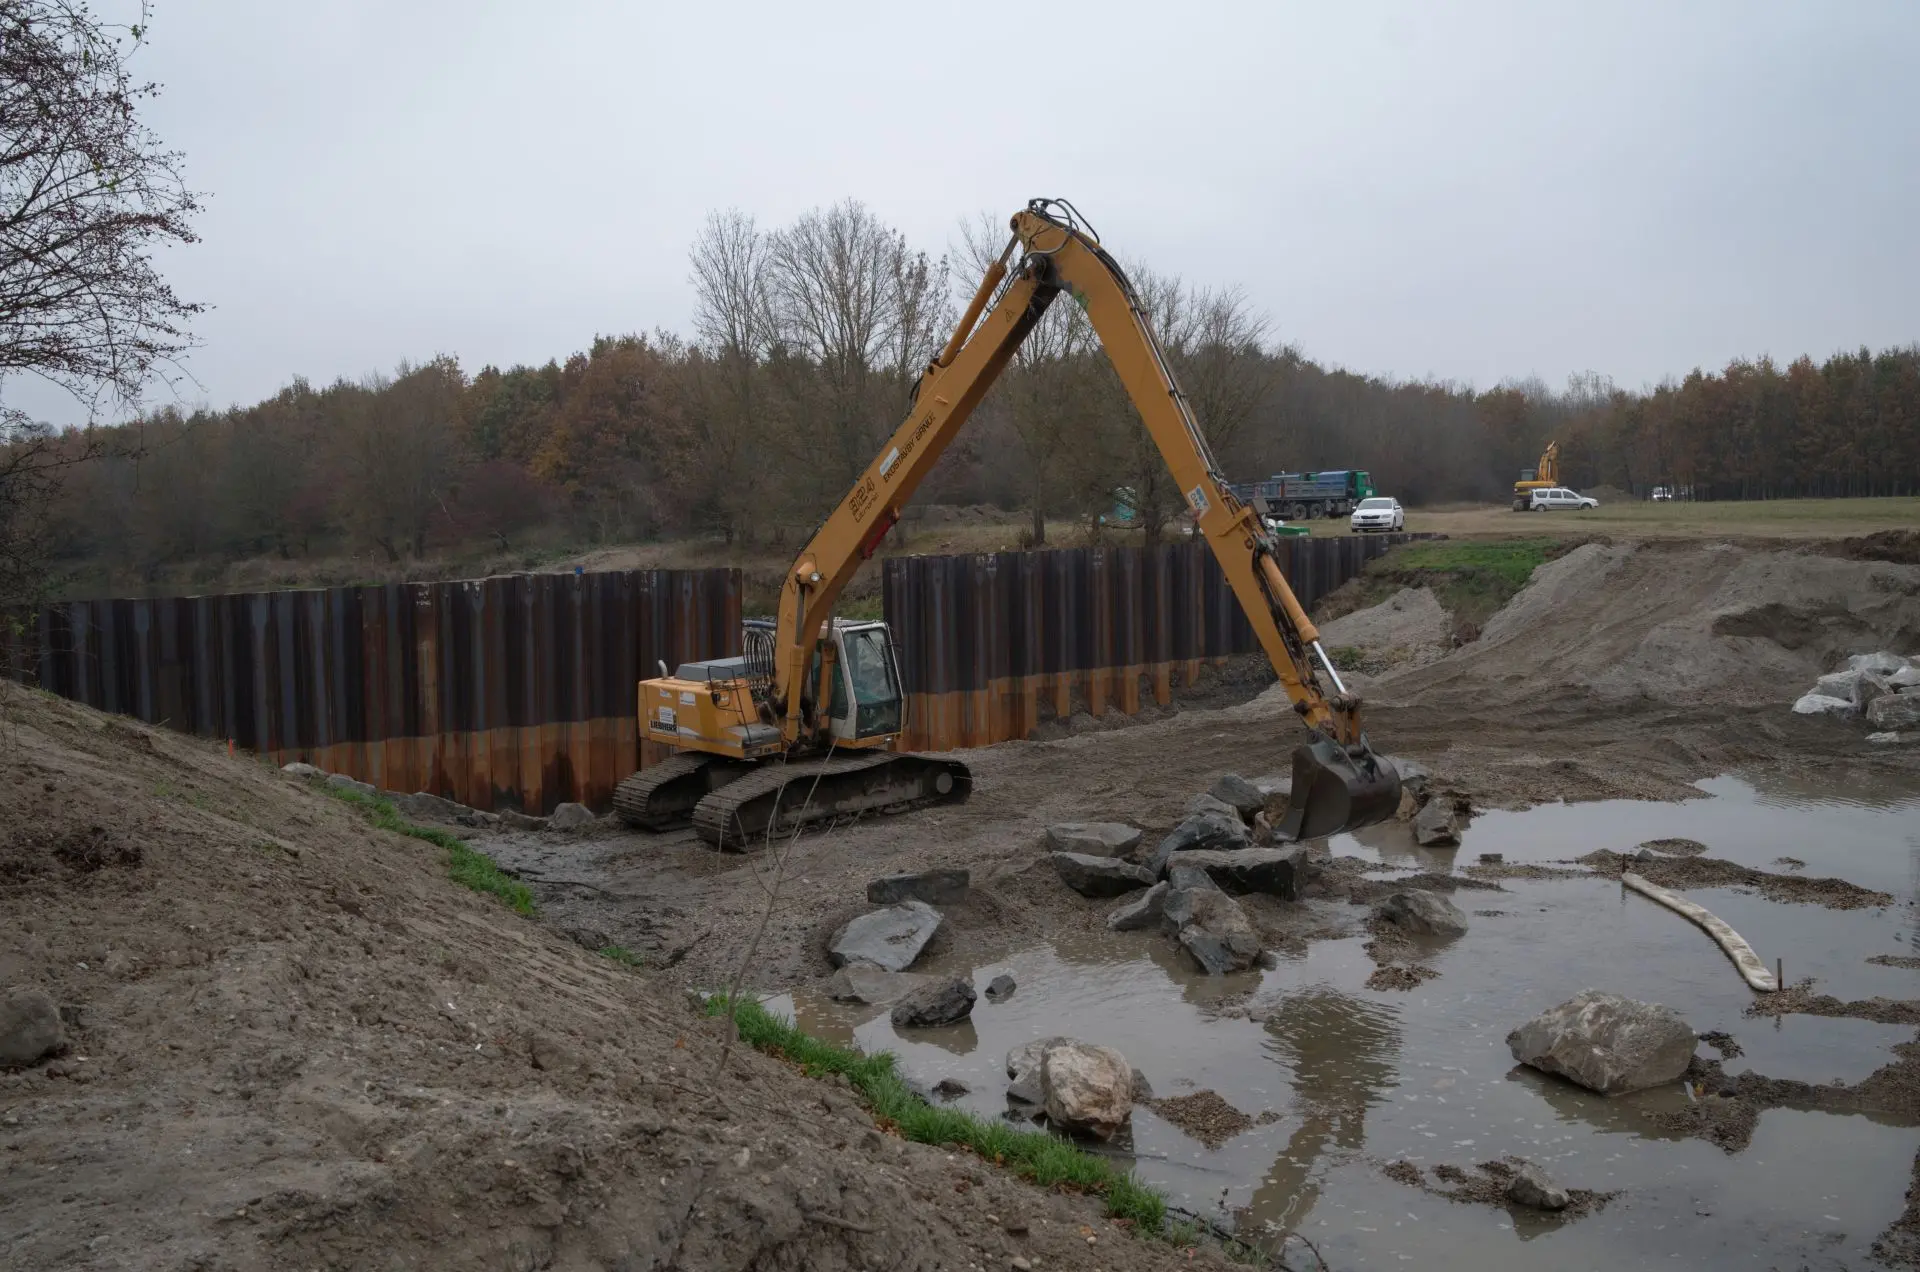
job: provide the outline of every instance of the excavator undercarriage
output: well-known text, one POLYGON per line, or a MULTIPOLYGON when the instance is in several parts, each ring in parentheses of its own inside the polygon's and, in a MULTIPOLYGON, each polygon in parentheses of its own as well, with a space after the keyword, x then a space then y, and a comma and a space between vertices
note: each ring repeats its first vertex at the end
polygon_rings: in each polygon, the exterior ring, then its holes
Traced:
POLYGON ((844 752, 802 759, 743 762, 683 752, 633 775, 621 783, 614 794, 615 809, 627 824, 656 831, 692 826, 701 838, 724 850, 745 851, 762 847, 767 837, 850 818, 895 814, 938 804, 963 802, 972 791, 969 767, 950 756, 873 750, 844 752))

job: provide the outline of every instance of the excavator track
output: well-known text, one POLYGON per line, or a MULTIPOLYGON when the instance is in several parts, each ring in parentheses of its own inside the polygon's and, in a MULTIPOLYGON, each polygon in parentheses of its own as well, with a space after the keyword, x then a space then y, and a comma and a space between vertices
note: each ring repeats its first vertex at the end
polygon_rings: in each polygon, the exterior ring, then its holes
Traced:
POLYGON ((971 794, 971 772, 964 763, 944 756, 902 752, 869 752, 781 763, 767 762, 699 801, 692 815, 697 834, 725 851, 749 851, 761 845, 770 827, 776 833, 853 816, 899 813, 931 805, 962 802, 971 794))
POLYGON ((613 799, 615 811, 627 825, 642 829, 665 830, 687 825, 697 804, 721 784, 747 770, 749 766, 704 754, 682 752, 630 776, 617 785, 613 799))

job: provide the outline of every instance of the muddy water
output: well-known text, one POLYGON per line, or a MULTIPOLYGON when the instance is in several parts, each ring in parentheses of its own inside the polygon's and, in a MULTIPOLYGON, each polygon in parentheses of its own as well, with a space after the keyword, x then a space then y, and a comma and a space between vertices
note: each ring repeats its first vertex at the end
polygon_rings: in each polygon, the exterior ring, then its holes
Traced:
MULTIPOLYGON (((1725 1029, 1746 1051, 1727 1068, 1816 1081, 1856 1081, 1880 1066, 1913 1029, 1813 1018, 1745 1019, 1751 996, 1723 955, 1691 924, 1604 879, 1509 880, 1505 892, 1457 893, 1473 924, 1465 938, 1433 947, 1426 961, 1442 975, 1410 992, 1369 991, 1362 937, 1321 942, 1268 971, 1206 979, 1163 939, 1134 933, 1040 944, 979 965, 915 969, 970 974, 978 988, 1003 971, 1020 983, 1007 1002, 979 1001, 971 1021, 953 1029, 896 1034, 882 1009, 850 1009, 808 996, 781 1001, 812 1032, 899 1054, 907 1074, 926 1085, 951 1076, 970 1085, 964 1105, 993 1117, 1003 1113, 1006 1050, 1040 1035, 1063 1033, 1119 1047, 1164 1096, 1209 1088, 1246 1113, 1277 1116, 1210 1151, 1146 1107, 1135 1110, 1130 1141, 1111 1148, 1182 1205, 1256 1232, 1301 1231, 1338 1267, 1526 1268, 1723 1266, 1852 1267, 1870 1265, 1870 1243, 1900 1211, 1920 1128, 1816 1112, 1766 1111, 1750 1147, 1735 1155, 1661 1130, 1643 1115, 1690 1098, 1679 1086, 1609 1101, 1514 1066, 1503 1038, 1529 1015, 1595 985, 1674 1006, 1699 1030, 1725 1029), (1512 1153, 1534 1159, 1564 1185, 1620 1192, 1606 1209, 1576 1221, 1447 1201, 1385 1178, 1378 1166, 1391 1160, 1467 1165, 1512 1153)), ((1399 825, 1335 841, 1335 850, 1398 867, 1447 870, 1493 851, 1513 861, 1547 862, 1663 836, 1701 839, 1714 855, 1769 869, 1783 855, 1895 895, 1890 906, 1846 913, 1769 902, 1745 889, 1699 889, 1688 894, 1734 923, 1769 961, 1782 956, 1791 979, 1813 974, 1838 996, 1920 997, 1920 972, 1866 965, 1870 954, 1916 952, 1915 901, 1920 898, 1920 798, 1882 792, 1801 792, 1719 779, 1691 803, 1556 806, 1477 818, 1457 853, 1416 851, 1399 825)))

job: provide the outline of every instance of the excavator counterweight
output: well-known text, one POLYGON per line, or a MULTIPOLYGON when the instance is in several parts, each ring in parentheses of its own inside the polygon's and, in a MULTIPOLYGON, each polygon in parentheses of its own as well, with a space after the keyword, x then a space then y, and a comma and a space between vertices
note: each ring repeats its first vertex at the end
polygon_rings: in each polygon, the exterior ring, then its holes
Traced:
POLYGON ((1372 751, 1360 726, 1360 700, 1345 689, 1276 561, 1275 540, 1262 518, 1230 492, 1135 290, 1119 265, 1065 200, 1037 199, 1012 217, 1007 247, 986 272, 953 335, 919 378, 907 418, 801 552, 784 579, 777 618, 748 624, 742 657, 686 665, 639 685, 640 736, 675 747, 674 759, 631 776, 616 792, 616 808, 633 825, 656 827, 688 821, 722 847, 743 847, 809 823, 965 799, 973 784, 966 765, 950 757, 896 752, 904 703, 887 625, 834 618, 834 603, 1047 309, 1063 292, 1081 306, 1182 494, 1188 516, 1206 539, 1310 737, 1293 752, 1293 796, 1280 833, 1307 840, 1382 821, 1398 809, 1401 782, 1392 764, 1372 751))

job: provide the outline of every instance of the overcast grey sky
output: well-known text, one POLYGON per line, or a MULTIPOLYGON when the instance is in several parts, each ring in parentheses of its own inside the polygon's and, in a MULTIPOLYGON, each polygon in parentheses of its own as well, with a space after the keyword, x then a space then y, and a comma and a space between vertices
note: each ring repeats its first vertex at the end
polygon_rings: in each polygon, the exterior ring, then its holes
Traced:
MULTIPOLYGON (((184 297, 208 302, 186 397, 220 406, 266 396, 297 374, 319 383, 448 352, 467 366, 546 361, 605 333, 689 326, 688 244, 708 210, 737 206, 773 227, 814 206, 856 196, 926 249, 945 250, 959 218, 983 208, 1009 213, 1036 193, 1071 197, 1121 255, 1206 285, 1238 284, 1307 355, 1368 373, 1492 382, 1594 369, 1632 387, 1741 355, 1791 356, 1920 340, 1920 2, 1678 3, 1053 3, 1036 6, 424 0, 159 0, 138 69, 166 86, 149 117, 208 196, 200 245, 166 252, 163 265, 184 297)), ((58 413, 45 396, 12 384, 8 398, 58 413)))

